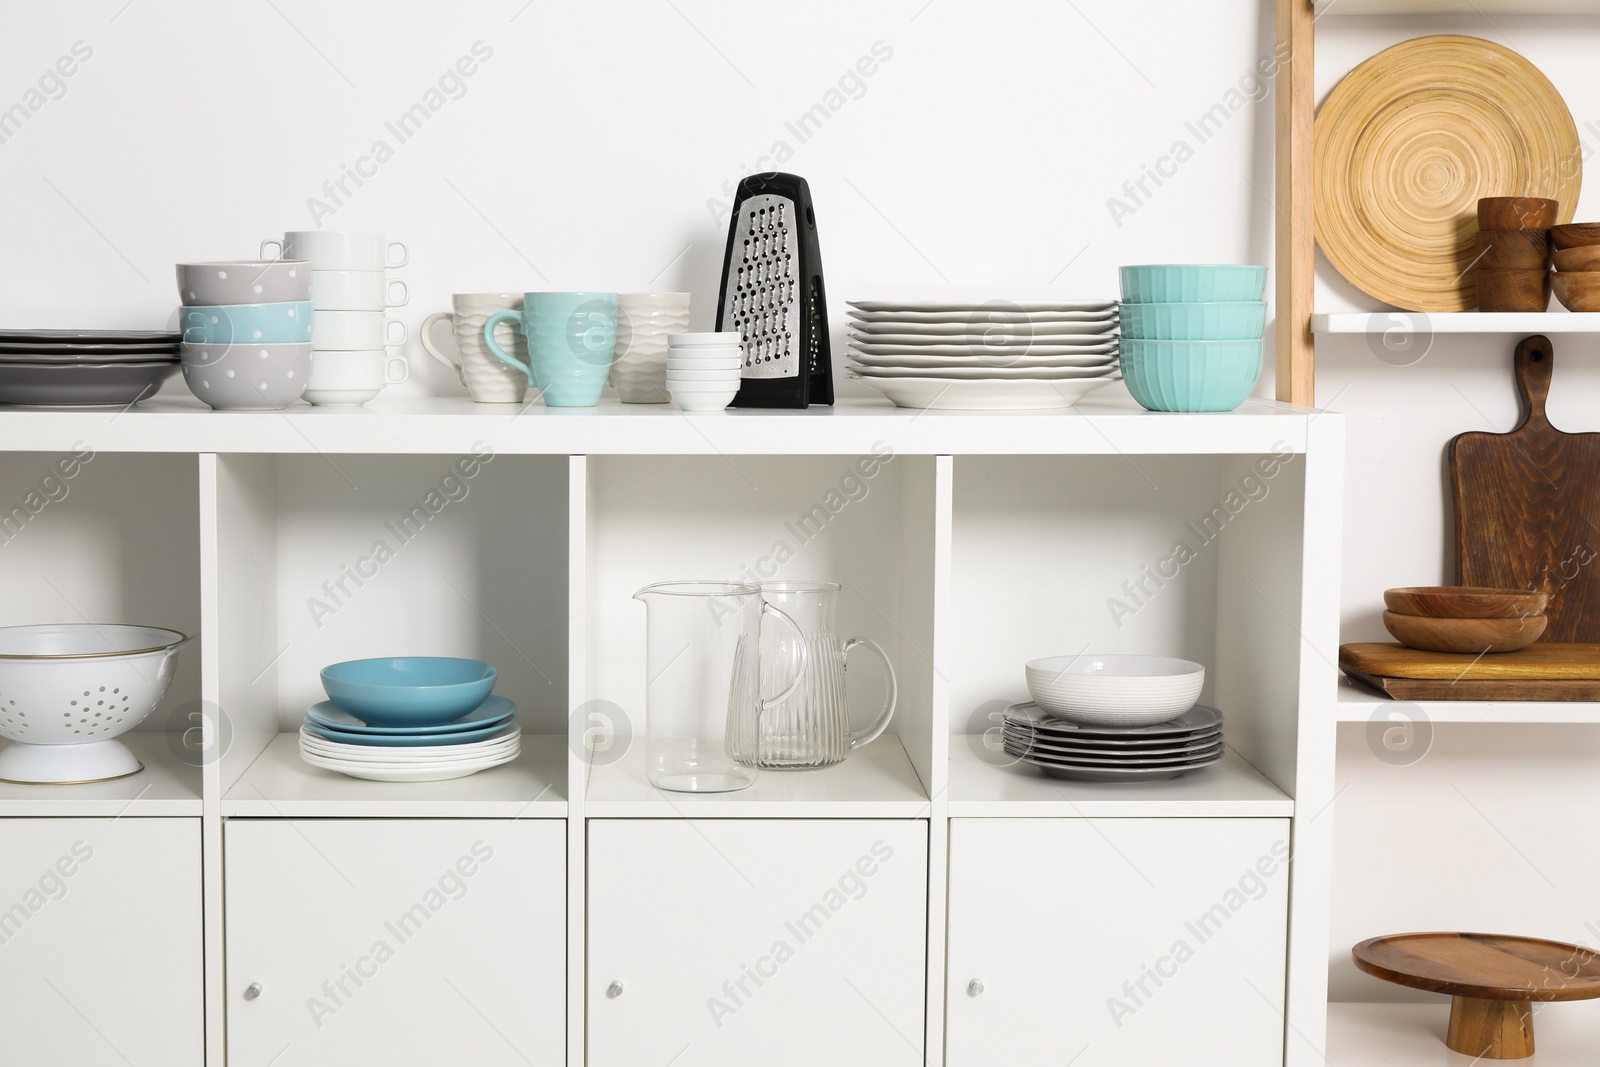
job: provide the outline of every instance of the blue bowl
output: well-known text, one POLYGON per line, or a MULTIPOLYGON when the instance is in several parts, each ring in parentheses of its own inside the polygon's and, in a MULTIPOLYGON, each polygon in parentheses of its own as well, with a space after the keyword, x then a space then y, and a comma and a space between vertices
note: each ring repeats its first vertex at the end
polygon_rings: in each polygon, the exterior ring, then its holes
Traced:
POLYGON ((1248 398, 1258 379, 1263 359, 1263 341, 1166 341, 1123 338, 1120 347, 1120 363, 1125 385, 1139 404, 1155 411, 1231 411, 1248 398))
POLYGON ((338 706, 372 726, 426 726, 447 723, 474 710, 489 698, 497 678, 497 670, 488 663, 471 659, 442 657, 392 657, 348 661, 327 666, 320 673, 327 696, 338 706))
POLYGON ((1138 265, 1121 267, 1119 271, 1123 301, 1127 303, 1172 303, 1261 301, 1264 295, 1267 267, 1248 265, 1138 265))
POLYGON ((1178 303, 1125 303, 1120 305, 1120 329, 1123 338, 1174 340, 1253 340, 1263 337, 1266 312, 1265 301, 1178 303))
POLYGON ((312 341, 313 305, 309 300, 253 304, 180 307, 179 329, 185 342, 218 344, 281 343, 301 343, 312 341))

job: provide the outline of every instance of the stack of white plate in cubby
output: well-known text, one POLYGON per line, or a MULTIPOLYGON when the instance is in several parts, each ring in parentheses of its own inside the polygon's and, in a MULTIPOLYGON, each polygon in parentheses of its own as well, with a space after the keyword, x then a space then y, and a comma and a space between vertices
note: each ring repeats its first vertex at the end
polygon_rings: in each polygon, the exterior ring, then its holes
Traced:
POLYGON ((306 764, 372 781, 423 782, 459 778, 516 760, 520 752, 520 728, 515 718, 515 704, 501 696, 490 696, 481 706, 465 716, 443 725, 373 727, 326 700, 310 707, 300 733, 300 751, 306 764))

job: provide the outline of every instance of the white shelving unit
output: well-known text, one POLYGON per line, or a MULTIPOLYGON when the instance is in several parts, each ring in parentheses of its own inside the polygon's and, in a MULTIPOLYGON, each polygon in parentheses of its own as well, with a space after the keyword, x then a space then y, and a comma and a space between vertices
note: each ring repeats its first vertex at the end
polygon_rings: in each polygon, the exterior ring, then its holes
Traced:
POLYGON ((1422 716, 1431 722, 1531 724, 1541 723, 1562 724, 1600 723, 1600 703, 1571 701, 1400 701, 1383 696, 1342 677, 1338 687, 1336 707, 1338 722, 1370 721, 1374 716, 1403 711, 1422 716))
MULTIPOLYGON (((870 908, 920 930, 913 974, 898 964, 882 972, 885 1016, 843 998, 843 1030, 939 1064, 945 1048, 947 881, 952 821, 970 820, 977 840, 1006 838, 1012 820, 1071 822, 1080 865, 1113 862, 1105 841, 1230 841, 1237 849, 1294 848, 1289 928, 1256 919, 1236 950, 1253 970, 1288 976, 1271 994, 1296 1028, 1326 1010, 1326 826, 1294 819, 1332 800, 1332 722, 1321 710, 1334 681, 1344 432, 1340 417, 1263 401, 1223 414, 1153 414, 1124 399, 1092 399, 1073 411, 995 415, 904 411, 873 402, 796 412, 733 411, 703 416, 607 403, 592 412, 487 408, 456 400, 379 401, 357 412, 211 413, 193 402, 166 399, 126 413, 0 413, 0 493, 20 493, 61 450, 94 450, 69 499, 44 511, 0 557, 21 567, 0 619, 128 618, 193 630, 202 638, 150 727, 206 720, 205 758, 187 758, 161 730, 130 735, 149 770, 102 786, 0 788, 0 816, 190 817, 198 828, 207 1064, 269 1061, 276 1013, 303 1020, 307 954, 353 963, 366 948, 335 939, 376 932, 452 868, 561 873, 566 905, 537 904, 515 936, 565 947, 565 1035, 528 1027, 527 1060, 609 1067, 584 1040, 603 1017, 635 1034, 674 1033, 691 1023, 655 1017, 681 993, 640 987, 660 967, 627 955, 666 948, 596 936, 589 907, 631 909, 644 899, 633 853, 591 852, 591 835, 655 841, 665 882, 727 881, 727 894, 781 883, 797 907, 896 855, 893 879, 872 884, 870 908), (832 769, 763 775, 750 791, 716 798, 660 794, 644 779, 644 611, 630 596, 650 580, 779 576, 840 582, 839 632, 875 639, 896 663, 901 698, 889 733, 832 769), (1189 656, 1209 669, 1204 700, 1225 709, 1229 757, 1203 774, 1133 787, 1064 782, 978 759, 971 744, 997 706, 1026 697, 1020 666, 1027 658, 1089 649, 1189 656), (526 733, 518 762, 459 781, 402 785, 345 779, 301 764, 294 735, 324 663, 360 655, 454 653, 494 661, 526 733), (242 869, 329 894, 331 914, 267 937, 272 892, 252 886, 236 908, 242 869), (1151 577, 1182 539, 1192 556, 1159 584, 1151 577), (923 1019, 922 1033, 867 1033, 901 1017, 923 1019), (585 945, 617 968, 618 975, 590 973, 585 945)), ((442 904, 473 932, 437 964, 492 984, 509 964, 474 902, 511 889, 442 904)), ((717 894, 683 895, 680 932, 701 930, 695 975, 752 962, 751 944, 724 943, 717 894)), ((438 997, 422 950, 365 997, 362 1019, 414 1013, 438 997)), ((1208 885, 1141 886, 1176 925, 1205 909, 1208 885)), ((763 945, 793 917, 740 897, 740 930, 763 945)), ((1138 927, 1096 948, 1096 972, 1135 973, 1138 927)), ((864 725, 882 696, 876 667, 867 663, 849 679, 853 721, 864 725)), ((810 965, 785 973, 795 996, 832 998, 810 965)), ((874 948, 870 937, 807 958, 845 960, 874 948)), ((702 1037, 741 1057, 739 1032, 712 1028, 702 1037)), ((1051 986, 1016 957, 1011 985, 1051 986)), ((1182 1027, 1188 1006, 1171 997, 1159 1025, 1182 1027)), ((1252 1049, 1265 1031, 1282 1021, 1251 1017, 1252 1049)), ((546 967, 526 982, 559 982, 546 967)))

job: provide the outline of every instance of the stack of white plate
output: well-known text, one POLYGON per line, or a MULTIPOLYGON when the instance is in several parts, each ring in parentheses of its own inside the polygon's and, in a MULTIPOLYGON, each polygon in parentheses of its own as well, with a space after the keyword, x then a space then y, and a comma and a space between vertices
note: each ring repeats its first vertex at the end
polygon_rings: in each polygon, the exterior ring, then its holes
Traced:
POLYGON ((1109 299, 1034 303, 988 302, 850 302, 848 344, 850 377, 870 384, 898 406, 935 409, 1012 410, 1068 407, 1093 390, 1118 379, 1118 302, 1109 299))
POLYGON ((1088 725, 1057 717, 1030 702, 1007 706, 1003 716, 1003 746, 1006 753, 1056 778, 1100 782, 1130 782, 1166 779, 1214 765, 1223 759, 1222 715, 1216 709, 1198 704, 1168 721, 1140 726, 1088 725))
POLYGON ((479 707, 463 717, 442 725, 385 727, 369 725, 328 701, 311 706, 300 732, 300 751, 306 764, 372 781, 423 782, 460 778, 515 760, 520 752, 520 728, 515 719, 515 705, 504 697, 492 696, 479 707))

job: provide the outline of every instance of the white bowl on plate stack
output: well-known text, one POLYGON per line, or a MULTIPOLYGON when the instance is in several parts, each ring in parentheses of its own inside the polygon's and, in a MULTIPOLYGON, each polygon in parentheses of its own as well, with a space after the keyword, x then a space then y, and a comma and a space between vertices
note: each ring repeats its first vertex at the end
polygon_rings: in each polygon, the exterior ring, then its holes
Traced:
POLYGON ((1090 392, 1120 378, 1118 363, 1118 308, 1116 300, 1096 300, 1019 303, 997 300, 982 302, 850 302, 848 334, 849 375, 876 388, 899 407, 978 410, 1018 410, 1068 407, 1090 392))
POLYGON ((1195 705, 1204 686, 1205 670, 1202 664, 1177 658, 1133 655, 1084 655, 1043 658, 1027 662, 1025 669, 1027 686, 1034 701, 1051 714, 1087 725, 1146 726, 1172 719, 1195 705))
POLYGON ((674 406, 684 411, 718 411, 726 408, 739 392, 743 365, 743 346, 739 332, 677 333, 668 335, 666 387, 674 406))

